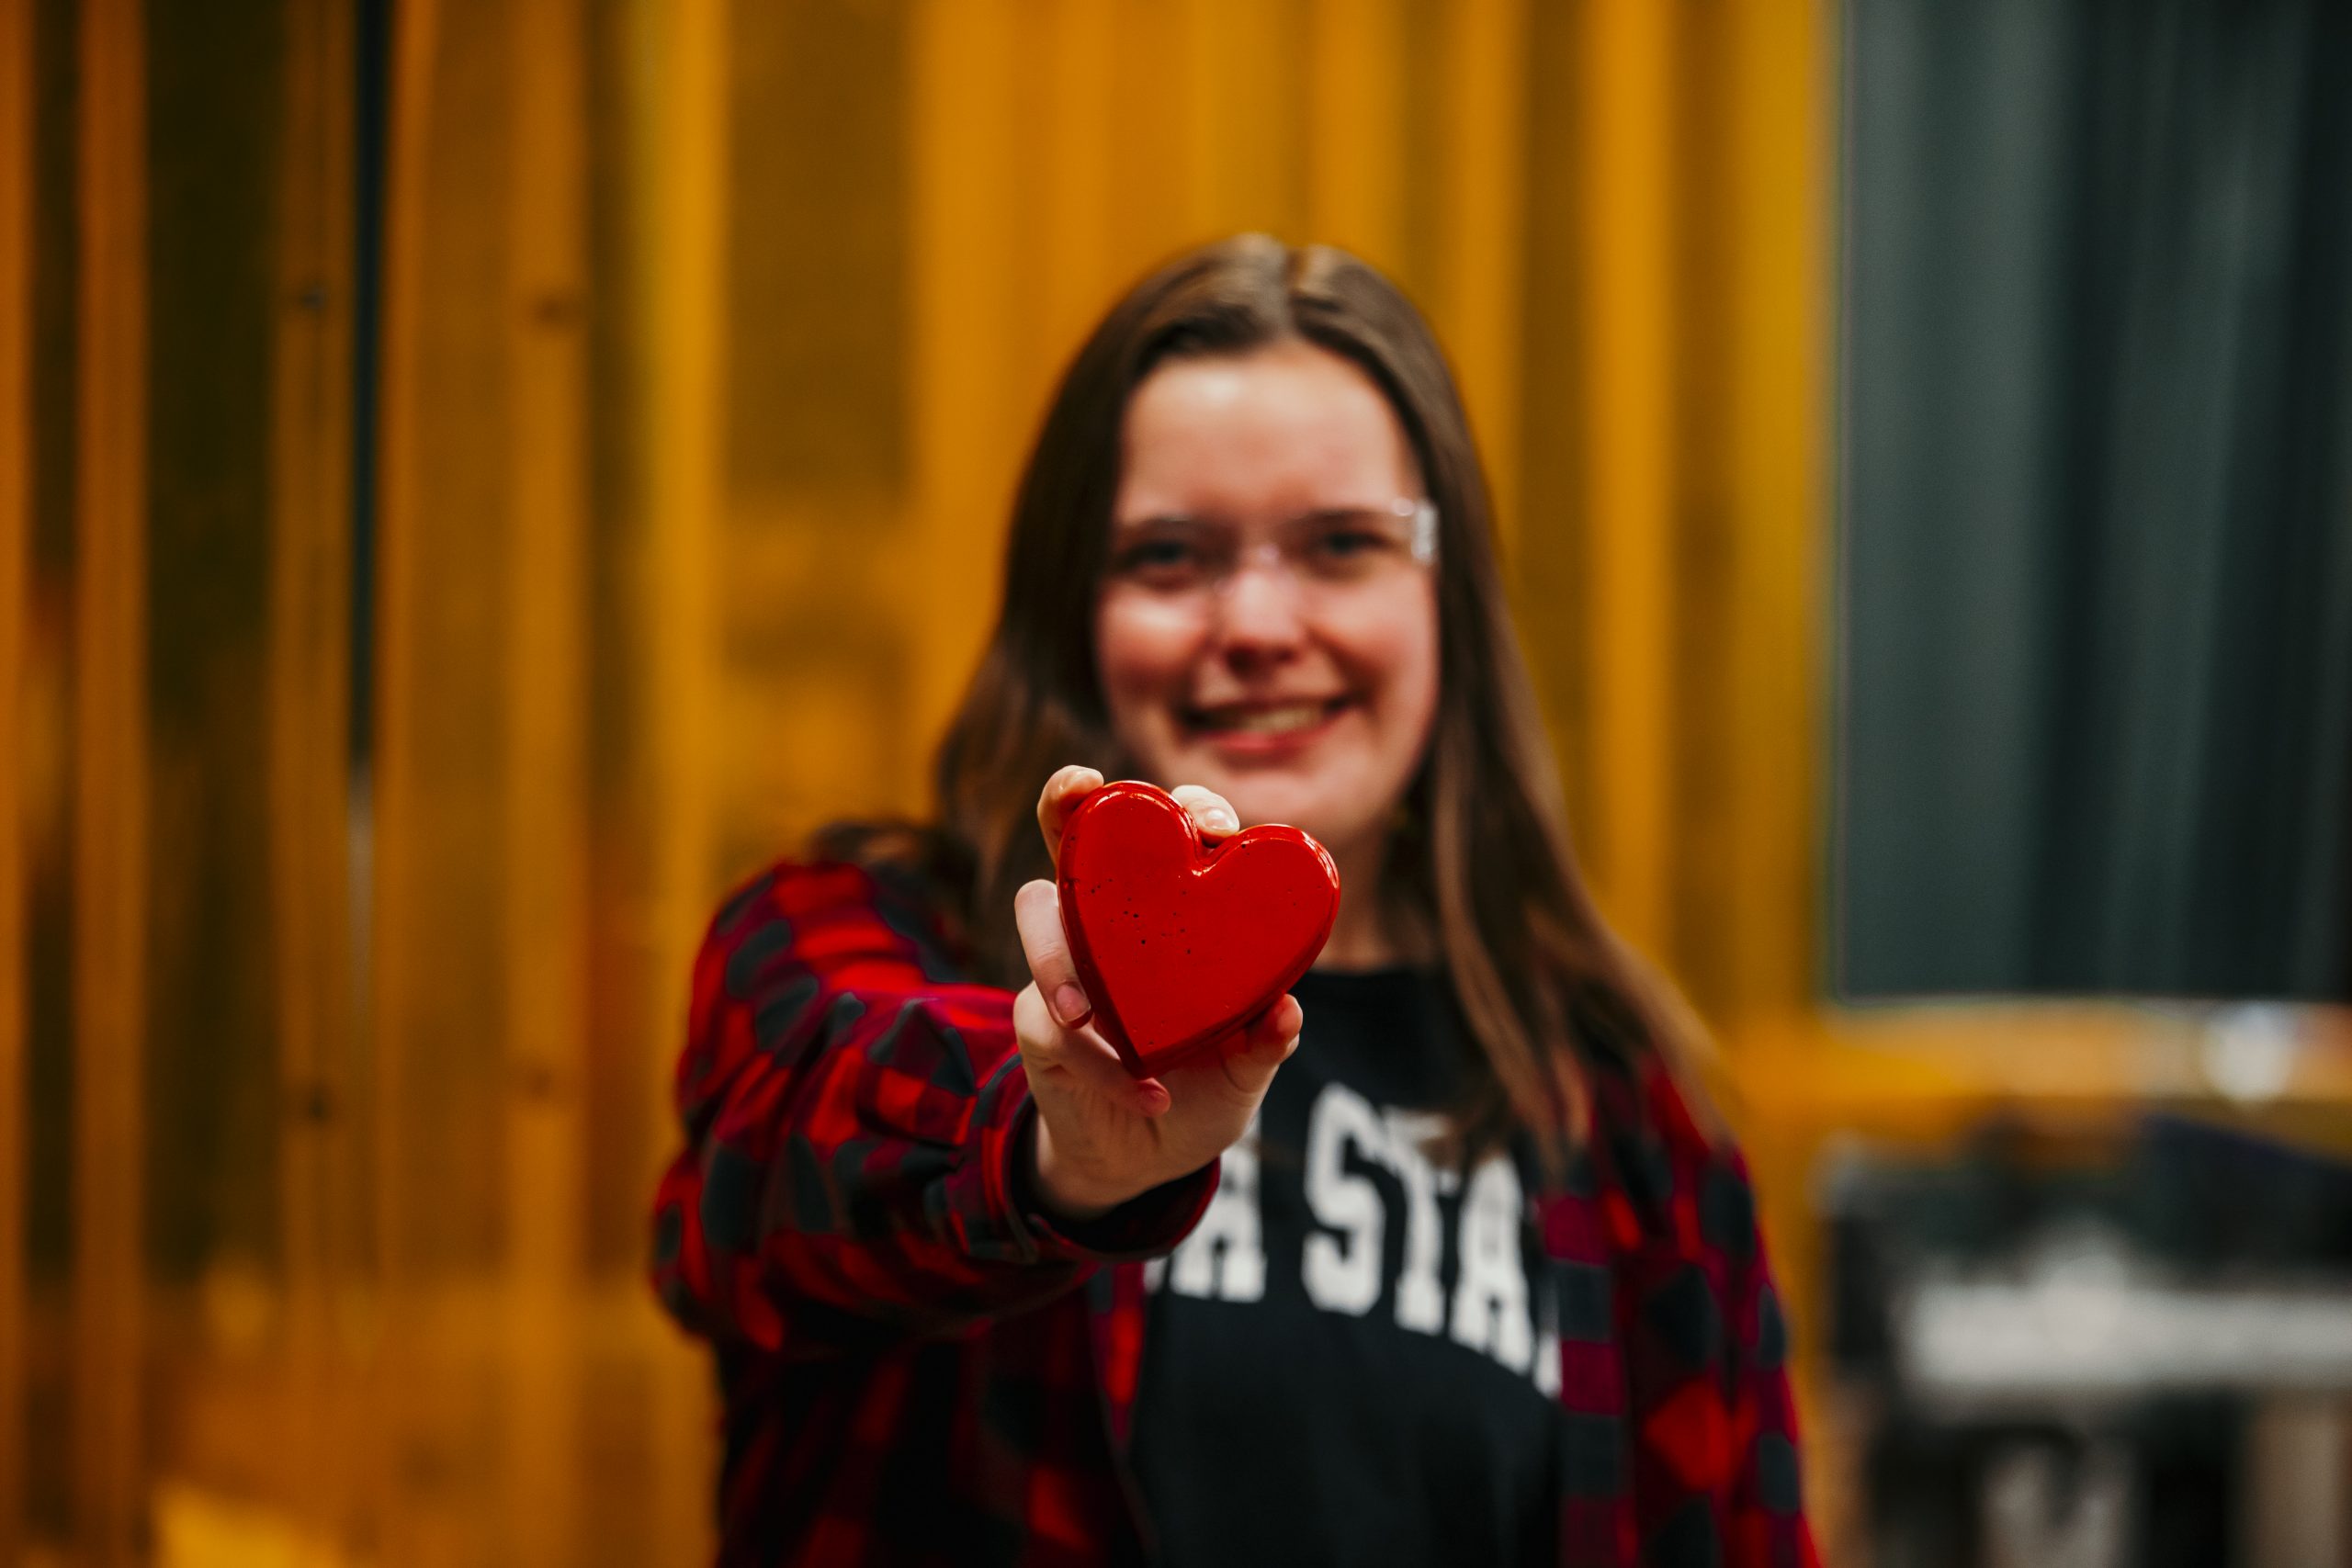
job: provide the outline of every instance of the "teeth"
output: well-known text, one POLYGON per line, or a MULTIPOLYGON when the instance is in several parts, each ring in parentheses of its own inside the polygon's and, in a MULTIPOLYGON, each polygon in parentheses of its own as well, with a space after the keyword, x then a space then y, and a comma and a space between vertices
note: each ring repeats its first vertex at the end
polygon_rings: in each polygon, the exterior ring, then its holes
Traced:
POLYGON ((1323 720, 1325 706, 1317 703, 1305 703, 1280 707, 1242 710, 1217 710, 1209 716, 1216 728, 1252 734, 1277 734, 1308 728, 1323 720))

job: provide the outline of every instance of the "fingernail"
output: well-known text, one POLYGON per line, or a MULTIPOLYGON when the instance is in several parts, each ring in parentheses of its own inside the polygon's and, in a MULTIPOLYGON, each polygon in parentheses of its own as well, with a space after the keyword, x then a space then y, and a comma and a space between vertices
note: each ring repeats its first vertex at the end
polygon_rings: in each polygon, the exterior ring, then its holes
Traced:
POLYGON ((1238 830, 1238 818, 1230 811, 1220 808, 1211 810, 1207 815, 1207 824, 1212 830, 1223 833, 1228 833, 1238 830))
POLYGON ((1084 993, 1076 984, 1065 982, 1054 992, 1054 1008, 1059 1021, 1067 1028, 1073 1028, 1083 1022, 1091 1013, 1091 1007, 1084 993))

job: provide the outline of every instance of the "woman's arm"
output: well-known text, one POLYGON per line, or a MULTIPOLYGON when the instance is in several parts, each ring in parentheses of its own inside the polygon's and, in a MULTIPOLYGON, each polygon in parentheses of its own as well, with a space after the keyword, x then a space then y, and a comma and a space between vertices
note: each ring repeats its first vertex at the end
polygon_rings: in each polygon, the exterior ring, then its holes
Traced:
POLYGON ((1011 994, 956 981, 925 949, 922 920, 856 867, 783 865, 738 892, 716 917, 695 964, 688 1035, 675 1083, 685 1143, 661 1182, 655 1203, 655 1285, 670 1311, 693 1332, 777 1349, 884 1334, 940 1334, 1035 1304, 1073 1285, 1103 1260, 1164 1252, 1190 1230, 1216 1186, 1216 1161, 1080 1226, 1056 1226, 1030 1190, 1035 1111, 1012 1023, 1011 994))
MULTIPOLYGON (((1729 1568, 1817 1568, 1818 1561, 1804 1509, 1797 1418, 1787 1371, 1788 1329, 1756 1216, 1752 1187, 1745 1161, 1735 1149, 1719 1149, 1710 1170, 1715 1226, 1724 1241, 1724 1294, 1733 1393, 1730 1403, 1735 1446, 1730 1503, 1731 1529, 1723 1560, 1729 1568)), ((1702 1188, 1702 1232, 1710 1192, 1702 1188)))
POLYGON ((1616 1161, 1628 1196, 1657 1216, 1621 1263, 1635 1440, 1638 1529, 1657 1551, 1698 1550, 1730 1568, 1817 1568, 1818 1559, 1804 1511, 1796 1416, 1787 1375, 1788 1333, 1759 1227, 1751 1179, 1744 1158, 1732 1144, 1698 1127, 1668 1071, 1653 1063, 1642 1071, 1642 1128, 1616 1161))

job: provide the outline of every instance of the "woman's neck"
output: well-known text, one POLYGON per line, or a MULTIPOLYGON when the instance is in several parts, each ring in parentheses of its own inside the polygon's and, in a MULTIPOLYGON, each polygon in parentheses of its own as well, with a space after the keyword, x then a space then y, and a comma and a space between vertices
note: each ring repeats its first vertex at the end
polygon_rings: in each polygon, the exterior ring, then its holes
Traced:
POLYGON ((1316 962, 1315 968, 1346 971, 1370 969, 1396 964, 1419 956, 1399 941, 1398 922, 1384 899, 1385 843, 1377 840, 1372 843, 1331 852, 1340 877, 1340 901, 1330 937, 1316 962))

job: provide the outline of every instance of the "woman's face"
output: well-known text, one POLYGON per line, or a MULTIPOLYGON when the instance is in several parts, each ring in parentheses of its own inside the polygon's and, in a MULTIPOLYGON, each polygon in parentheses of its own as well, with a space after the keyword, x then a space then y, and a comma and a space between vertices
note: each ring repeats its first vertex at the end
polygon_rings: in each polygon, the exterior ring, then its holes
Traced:
POLYGON ((1240 355, 1174 360, 1153 371, 1134 392, 1125 417, 1122 476, 1113 512, 1114 535, 1095 621, 1097 665, 1114 737, 1155 783, 1203 784, 1228 797, 1245 825, 1275 820, 1306 828, 1344 862, 1377 846, 1419 764, 1432 725, 1439 688, 1433 519, 1409 442, 1376 384, 1348 360, 1301 341, 1286 341, 1240 355))

